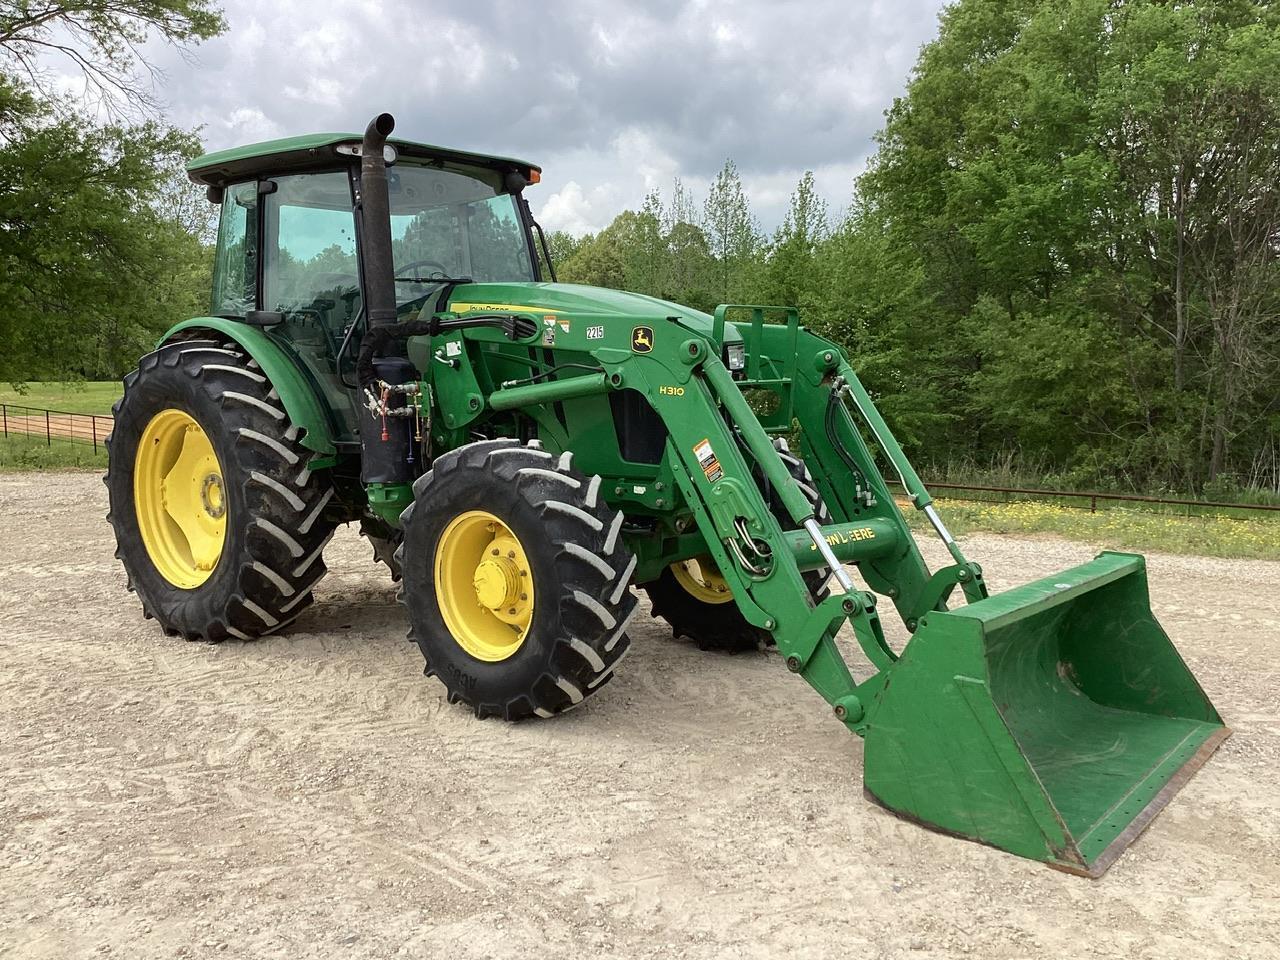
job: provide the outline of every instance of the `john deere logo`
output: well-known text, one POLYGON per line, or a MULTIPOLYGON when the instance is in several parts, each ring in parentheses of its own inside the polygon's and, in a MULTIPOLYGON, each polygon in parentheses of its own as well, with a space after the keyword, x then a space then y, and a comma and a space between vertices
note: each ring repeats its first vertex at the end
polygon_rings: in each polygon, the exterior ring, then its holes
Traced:
POLYGON ((633 329, 631 341, 631 345, 634 352, 639 353, 647 353, 651 351, 653 347, 653 328, 646 326, 638 326, 633 329))

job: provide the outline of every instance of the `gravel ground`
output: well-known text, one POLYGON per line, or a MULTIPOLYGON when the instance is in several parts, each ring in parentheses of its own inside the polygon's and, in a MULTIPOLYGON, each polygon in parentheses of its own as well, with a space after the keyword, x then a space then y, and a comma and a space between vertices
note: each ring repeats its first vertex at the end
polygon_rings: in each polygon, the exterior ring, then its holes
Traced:
MULTIPOLYGON (((112 553, 103 486, 90 474, 0 475, 0 955, 18 957, 588 957, 1021 957, 1280 957, 1280 563, 1152 555, 1149 559, 1154 609, 1236 733, 1101 881, 1090 881, 901 822, 861 797, 861 746, 773 653, 732 657, 698 652, 643 615, 634 623, 635 652, 600 697, 555 722, 477 721, 423 676, 392 586, 353 531, 340 531, 326 554, 332 571, 311 607, 288 633, 250 644, 188 645, 143 619, 112 553)), ((1047 539, 972 536, 965 544, 999 590, 1091 558, 1098 546, 1047 539)))

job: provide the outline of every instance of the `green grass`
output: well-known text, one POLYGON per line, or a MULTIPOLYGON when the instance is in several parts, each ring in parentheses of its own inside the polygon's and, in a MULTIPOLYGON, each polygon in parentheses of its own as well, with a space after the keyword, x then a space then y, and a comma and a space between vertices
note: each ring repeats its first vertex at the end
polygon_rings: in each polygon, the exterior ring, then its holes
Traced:
POLYGON ((66 470, 85 469, 104 471, 108 465, 105 450, 100 443, 96 455, 91 444, 55 439, 47 445, 44 438, 11 437, 0 437, 0 471, 66 470))
MULTIPOLYGON (((1096 513, 1035 501, 1004 503, 979 503, 947 499, 939 502, 939 511, 950 530, 957 536, 970 532, 1024 534, 1047 533, 1109 547, 1159 551, 1178 554, 1280 560, 1280 516, 1245 519, 1225 516, 1199 515, 1191 517, 1157 513, 1142 509, 1112 508, 1096 513)), ((923 514, 907 509, 908 521, 913 528, 929 528, 923 514)))
POLYGON ((96 382, 83 382, 29 382, 23 385, 25 392, 15 391, 11 384, 0 385, 0 404, 12 404, 73 413, 110 415, 112 406, 122 393, 122 385, 119 381, 96 382))

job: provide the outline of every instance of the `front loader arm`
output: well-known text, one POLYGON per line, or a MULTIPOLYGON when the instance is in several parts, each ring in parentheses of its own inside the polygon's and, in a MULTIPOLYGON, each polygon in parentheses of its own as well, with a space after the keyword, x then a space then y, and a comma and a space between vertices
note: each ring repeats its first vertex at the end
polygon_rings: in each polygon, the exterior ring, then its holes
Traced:
MULTIPOLYGON (((539 425, 545 442, 572 444, 576 462, 602 479, 603 494, 635 521, 622 535, 658 543, 646 571, 709 552, 746 621, 770 631, 788 667, 817 690, 848 729, 866 738, 863 789, 880 804, 920 822, 1077 872, 1099 875, 1229 732, 1150 612, 1142 557, 1114 554, 989 598, 978 566, 966 560, 933 510, 931 499, 838 347, 801 329, 793 310, 784 326, 762 322, 768 308, 750 308, 750 329, 729 331, 721 309, 711 330, 673 317, 643 318, 628 338, 617 322, 546 319, 540 342, 556 351, 534 377, 520 369, 478 382, 445 351, 432 368, 435 387, 460 431, 476 420, 521 414, 539 425), (618 463, 619 428, 600 398, 622 389, 638 391, 663 424, 661 463, 618 463), (930 574, 876 462, 886 461, 947 546, 953 563, 930 574), (820 527, 770 439, 800 424, 805 463, 836 522, 820 527), (900 657, 885 642, 877 611, 877 593, 890 597, 912 636, 900 657), (860 681, 853 676, 834 639, 846 622, 876 672, 860 681), (829 566, 844 591, 818 599, 802 573, 829 566), (739 380, 720 359, 730 333, 750 351, 739 380), (874 592, 856 589, 843 565, 854 564, 874 592), (969 604, 950 611, 946 602, 958 585, 969 604), (776 396, 772 410, 747 398, 760 390, 776 396), (632 468, 650 470, 649 478, 626 475, 632 468)), ((468 341, 498 335, 467 332, 468 341)))
MULTIPOLYGON (((855 563, 873 589, 890 597, 910 630, 928 610, 945 609, 945 597, 958 582, 980 575, 975 566, 959 563, 931 577, 868 447, 848 414, 846 388, 852 383, 860 412, 875 411, 837 346, 800 329, 793 310, 786 326, 763 323, 764 308, 757 308, 744 338, 748 349, 746 379, 736 381, 720 358, 725 324, 721 310, 711 331, 687 327, 674 317, 658 317, 629 331, 577 316, 567 330, 556 324, 550 335, 558 356, 588 356, 598 371, 530 382, 513 380, 481 385, 466 364, 432 363, 436 387, 446 409, 473 411, 451 422, 461 429, 467 420, 519 409, 548 429, 548 439, 555 444, 560 430, 548 412, 557 405, 625 389, 638 391, 661 419, 667 433, 665 459, 658 472, 671 479, 747 621, 770 632, 791 670, 802 675, 853 729, 862 730, 863 705, 897 657, 885 641, 876 610, 877 594, 856 589, 843 564, 855 563), (793 416, 803 428, 803 452, 836 524, 820 527, 769 437, 790 430, 793 416), (880 672, 859 687, 833 641, 843 622, 849 622, 866 656, 880 672), (815 604, 802 573, 826 565, 844 591, 815 604), (743 391, 764 390, 777 394, 780 408, 763 425, 743 391), (762 494, 760 476, 781 505, 786 531, 762 494), (595 343, 585 338, 588 329, 605 332, 595 343), (483 404, 475 403, 476 390, 487 395, 483 404)), ((883 448, 906 461, 878 415, 866 423, 883 448)), ((488 331, 466 331, 465 340, 483 341, 498 336, 488 331)), ((580 462, 590 463, 591 449, 577 447, 580 462)), ((917 504, 930 502, 916 479, 917 504)), ((649 503, 670 508, 674 500, 665 496, 649 503)), ((619 483, 614 495, 625 496, 628 487, 619 483)))
MULTIPOLYGON (((570 324, 551 318, 539 336, 544 346, 555 346, 555 364, 538 377, 506 376, 490 363, 459 363, 456 359, 502 337, 497 331, 469 330, 434 340, 429 366, 447 426, 461 435, 474 421, 518 410, 536 422, 549 444, 562 449, 571 444, 557 413, 580 400, 599 410, 596 397, 623 389, 641 394, 666 427, 665 455, 652 484, 612 483, 616 505, 630 514, 638 507, 660 517, 681 503, 700 536, 682 538, 704 544, 725 578, 745 620, 770 632, 792 671, 801 673, 830 703, 845 703, 844 715, 852 715, 856 686, 832 639, 843 621, 849 621, 865 654, 881 672, 897 659, 884 639, 876 611, 877 593, 890 597, 911 632, 926 612, 946 609, 946 598, 958 583, 981 595, 981 573, 951 545, 958 562, 931 576, 865 441, 850 415, 850 399, 868 431, 890 459, 918 506, 932 503, 837 346, 800 328, 794 309, 785 325, 763 323, 768 308, 753 308, 750 327, 727 330, 723 307, 709 332, 672 317, 653 317, 629 330, 603 317, 575 316, 570 324), (774 447, 770 434, 789 432, 795 421, 802 427, 803 454, 827 506, 839 522, 822 529, 774 447), (802 571, 829 567, 844 592, 815 607, 802 571), (746 346, 745 379, 735 379, 721 359, 722 346, 730 337, 746 346), (745 392, 773 392, 778 401, 772 414, 757 415, 745 392), (842 564, 854 563, 875 593, 857 590, 842 564), (679 498, 659 492, 665 482, 677 487, 679 498), (761 477, 774 500, 773 510, 762 493, 761 477)), ((608 478, 610 465, 589 442, 579 422, 572 441, 580 462, 608 478)))
POLYGON ((838 345, 800 327, 798 311, 792 308, 722 304, 715 312, 712 335, 717 342, 723 338, 729 313, 748 315, 749 321, 735 325, 747 346, 746 378, 737 384, 744 390, 771 392, 777 396, 776 410, 761 419, 769 433, 790 433, 794 423, 800 423, 804 457, 832 514, 843 520, 879 518, 895 526, 900 534, 898 549, 890 556, 858 561, 859 571, 874 590, 891 598, 909 630, 913 631, 921 616, 931 609, 945 609, 945 599, 958 584, 971 602, 986 596, 979 567, 966 561, 932 506, 932 499, 838 345), (916 507, 924 512, 956 562, 931 576, 910 536, 864 436, 865 428, 916 507), (786 323, 765 323, 767 317, 783 315, 786 323))
MULTIPOLYGON (((856 729, 863 714, 861 700, 881 681, 878 675, 859 689, 833 640, 837 630, 847 620, 871 662, 883 672, 896 657, 885 642, 876 610, 876 594, 855 589, 836 558, 860 564, 869 583, 909 611, 928 594, 929 573, 868 450, 841 405, 843 445, 854 450, 856 470, 843 461, 824 429, 842 355, 835 346, 803 333, 819 349, 799 352, 799 366, 808 363, 813 375, 794 378, 765 377, 772 388, 786 391, 804 430, 806 459, 838 523, 819 529, 810 504, 799 491, 742 390, 760 381, 735 381, 721 360, 715 341, 670 321, 656 325, 651 350, 621 353, 604 347, 593 353, 605 369, 604 382, 640 391, 661 418, 668 432, 667 457, 682 498, 690 508, 704 540, 747 620, 771 632, 790 669, 802 675, 856 729), (844 591, 815 604, 801 573, 826 560, 843 580, 844 591), (764 499, 757 477, 763 475, 795 528, 806 531, 810 540, 787 534, 764 499), (813 559, 801 566, 805 549, 813 559)), ((769 350, 770 326, 751 342, 752 349, 769 350)), ((493 398, 499 408, 512 401, 493 398)))
POLYGON ((920 618, 930 610, 945 609, 946 598, 958 584, 971 602, 987 596, 979 565, 967 561, 933 508, 933 501, 858 378, 839 349, 829 341, 801 329, 799 345, 803 356, 812 358, 812 363, 801 367, 792 387, 795 416, 801 427, 803 451, 830 511, 839 518, 880 517, 901 525, 903 537, 896 553, 859 563, 859 571, 873 589, 891 598, 907 629, 913 632, 920 618), (931 576, 878 467, 876 458, 850 412, 849 402, 893 470, 916 509, 924 511, 955 562, 931 576), (854 483, 840 481, 851 475, 854 483))

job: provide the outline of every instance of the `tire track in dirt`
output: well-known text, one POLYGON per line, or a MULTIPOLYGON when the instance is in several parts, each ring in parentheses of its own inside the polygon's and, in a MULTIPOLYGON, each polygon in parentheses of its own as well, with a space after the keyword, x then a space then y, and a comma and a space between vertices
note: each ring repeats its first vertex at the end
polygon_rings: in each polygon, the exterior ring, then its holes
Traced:
MULTIPOLYGON (((441 685, 424 678, 390 585, 351 531, 340 532, 327 553, 334 572, 290 633, 255 643, 210 647, 167 638, 141 616, 111 555, 100 484, 89 475, 0 476, 0 699, 0 956, 161 956, 346 957, 429 956, 807 957, 849 952, 883 957, 1170 956, 1194 938, 1201 957, 1268 957, 1280 936, 1280 731, 1276 707, 1280 564, 1152 556, 1152 604, 1237 733, 1102 881, 1092 883, 904 823, 861 799, 861 744, 838 728, 822 701, 786 672, 776 654, 710 655, 670 641, 664 627, 638 617, 634 652, 600 697, 553 723, 501 725, 445 704, 441 685)), ((999 589, 1091 558, 1093 547, 1052 540, 972 537, 966 545, 999 589)))

